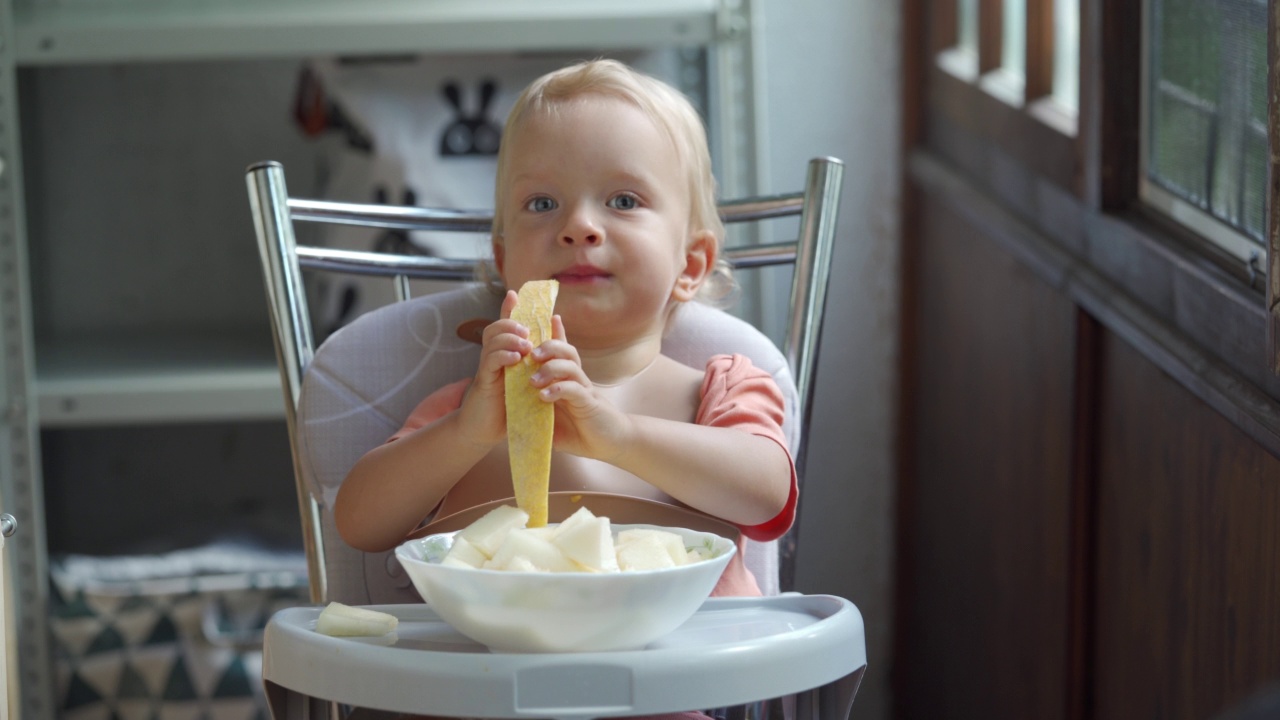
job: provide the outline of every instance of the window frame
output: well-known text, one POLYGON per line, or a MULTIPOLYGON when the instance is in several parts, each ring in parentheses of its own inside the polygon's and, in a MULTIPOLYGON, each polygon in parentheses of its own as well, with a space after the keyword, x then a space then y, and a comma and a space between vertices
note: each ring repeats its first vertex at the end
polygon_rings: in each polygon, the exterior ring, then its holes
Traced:
POLYGON ((1200 237, 1210 246, 1205 248, 1206 254, 1221 257, 1221 262, 1244 264, 1247 272, 1258 273, 1262 271, 1262 255, 1275 255, 1268 250, 1265 237, 1260 250, 1257 243, 1243 232, 1151 180, 1147 171, 1149 166, 1150 141, 1144 130, 1150 126, 1151 115, 1151 50, 1154 40, 1151 34, 1151 5, 1154 0, 1141 0, 1141 42, 1140 105, 1139 124, 1141 141, 1139 147, 1138 198, 1154 212, 1166 216, 1200 237))
MULTIPOLYGON (((1213 247, 1193 231, 1143 201, 1139 194, 1141 117, 1142 47, 1132 39, 1142 27, 1142 4, 1080 0, 1079 107, 1075 134, 1064 133, 1042 118, 1034 102, 1015 107, 992 96, 977 81, 944 62, 958 30, 956 0, 913 0, 906 12, 929 31, 904 59, 907 123, 904 139, 908 183, 943 192, 968 184, 1038 236, 1033 243, 1011 238, 1010 249, 1024 258, 1093 312, 1115 314, 1119 307, 1139 309, 1141 317, 1116 323, 1111 328, 1148 352, 1148 356, 1221 409, 1231 406, 1239 417, 1252 417, 1268 429, 1276 422, 1254 414, 1260 397, 1280 400, 1280 225, 1274 205, 1280 189, 1277 168, 1277 41, 1277 0, 1268 0, 1268 122, 1271 151, 1266 222, 1269 256, 1251 268, 1213 247), (1094 279, 1084 284, 1062 279, 1082 270, 1094 279), (1035 248, 1048 240, 1054 248, 1047 256, 1035 248), (1181 352, 1192 347, 1200 360, 1181 352)), ((1046 21, 1028 8, 1028 24, 1046 21)), ((1028 60, 1037 55, 1029 36, 1028 60)))
POLYGON ((929 63, 929 103, 939 107, 968 131, 990 138, 1011 138, 1014 142, 1006 148, 1019 161, 1052 178, 1063 189, 1079 192, 1082 171, 1077 162, 1078 115, 1058 104, 1052 95, 1054 44, 1052 0, 1027 0, 1023 77, 1012 81, 1002 67, 1002 34, 1003 0, 978 0, 978 47, 976 60, 958 49, 959 22, 957 1, 935 0, 933 30, 930 44, 934 61, 929 63))
POLYGON ((1276 26, 1280 21, 1280 4, 1275 0, 1268 0, 1267 23, 1268 110, 1267 114, 1269 157, 1266 217, 1268 260, 1265 271, 1266 277, 1267 341, 1272 372, 1280 377, 1280 208, 1276 205, 1280 197, 1280 119, 1280 31, 1276 26))

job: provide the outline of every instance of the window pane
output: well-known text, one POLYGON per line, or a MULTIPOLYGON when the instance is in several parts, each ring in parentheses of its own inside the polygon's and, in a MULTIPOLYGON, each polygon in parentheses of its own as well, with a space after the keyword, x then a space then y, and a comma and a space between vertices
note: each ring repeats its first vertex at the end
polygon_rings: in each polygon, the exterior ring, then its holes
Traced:
POLYGON ((1260 246, 1263 240, 1266 179, 1266 0, 1149 0, 1150 76, 1147 80, 1148 121, 1147 134, 1147 177, 1155 184, 1236 229, 1260 246))
POLYGON ((1080 12, 1078 0, 1054 0, 1054 48, 1052 90, 1052 96, 1057 104, 1072 111, 1078 111, 1079 37, 1079 18, 1080 12))
POLYGON ((969 53, 976 57, 978 50, 978 0, 958 0, 958 47, 962 52, 969 53))
POLYGON ((1002 47, 1001 66, 1005 72, 1017 78, 1025 78, 1026 26, 1026 0, 1003 0, 1002 37, 1002 47))

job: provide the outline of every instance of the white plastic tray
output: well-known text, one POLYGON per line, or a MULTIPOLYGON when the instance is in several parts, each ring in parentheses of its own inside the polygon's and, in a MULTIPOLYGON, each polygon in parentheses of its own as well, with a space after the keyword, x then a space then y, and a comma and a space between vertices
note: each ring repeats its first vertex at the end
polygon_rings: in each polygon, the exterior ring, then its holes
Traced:
POLYGON ((378 710, 458 717, 578 719, 672 712, 737 705, 799 693, 798 718, 846 719, 866 663, 863 617, 852 603, 836 596, 788 594, 769 598, 711 598, 681 627, 643 650, 564 654, 497 654, 457 633, 426 605, 370 606, 400 618, 398 632, 384 638, 333 638, 314 631, 320 607, 295 607, 278 612, 266 626, 262 676, 275 720, 321 715, 311 698, 378 710))

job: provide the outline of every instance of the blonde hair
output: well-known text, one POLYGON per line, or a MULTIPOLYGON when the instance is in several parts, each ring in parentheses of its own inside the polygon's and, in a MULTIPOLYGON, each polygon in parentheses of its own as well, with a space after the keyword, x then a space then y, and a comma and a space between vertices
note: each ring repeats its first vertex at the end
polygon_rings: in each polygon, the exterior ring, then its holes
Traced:
POLYGON ((528 117, 553 111, 556 106, 587 95, 603 96, 627 102, 643 111, 670 139, 686 177, 691 210, 690 227, 693 232, 708 231, 715 237, 718 263, 699 290, 699 299, 709 302, 723 301, 735 290, 735 284, 728 264, 721 256, 726 232, 717 207, 716 187, 705 128, 697 111, 684 95, 669 85, 615 60, 597 59, 568 66, 539 77, 520 94, 507 117, 498 154, 495 188, 495 213, 492 231, 494 242, 502 242, 502 215, 508 183, 510 144, 505 142, 528 117))

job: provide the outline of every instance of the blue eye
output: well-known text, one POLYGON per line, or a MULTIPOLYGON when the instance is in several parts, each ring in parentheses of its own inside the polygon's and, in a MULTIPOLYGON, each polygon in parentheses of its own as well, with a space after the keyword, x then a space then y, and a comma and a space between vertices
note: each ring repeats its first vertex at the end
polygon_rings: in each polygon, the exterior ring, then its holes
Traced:
POLYGON ((615 196, 608 201, 609 207, 620 210, 630 210, 639 207, 639 201, 635 196, 623 193, 615 196))
POLYGON ((527 202, 526 209, 536 212, 546 212, 554 209, 558 206, 551 197, 541 196, 534 198, 527 202))

